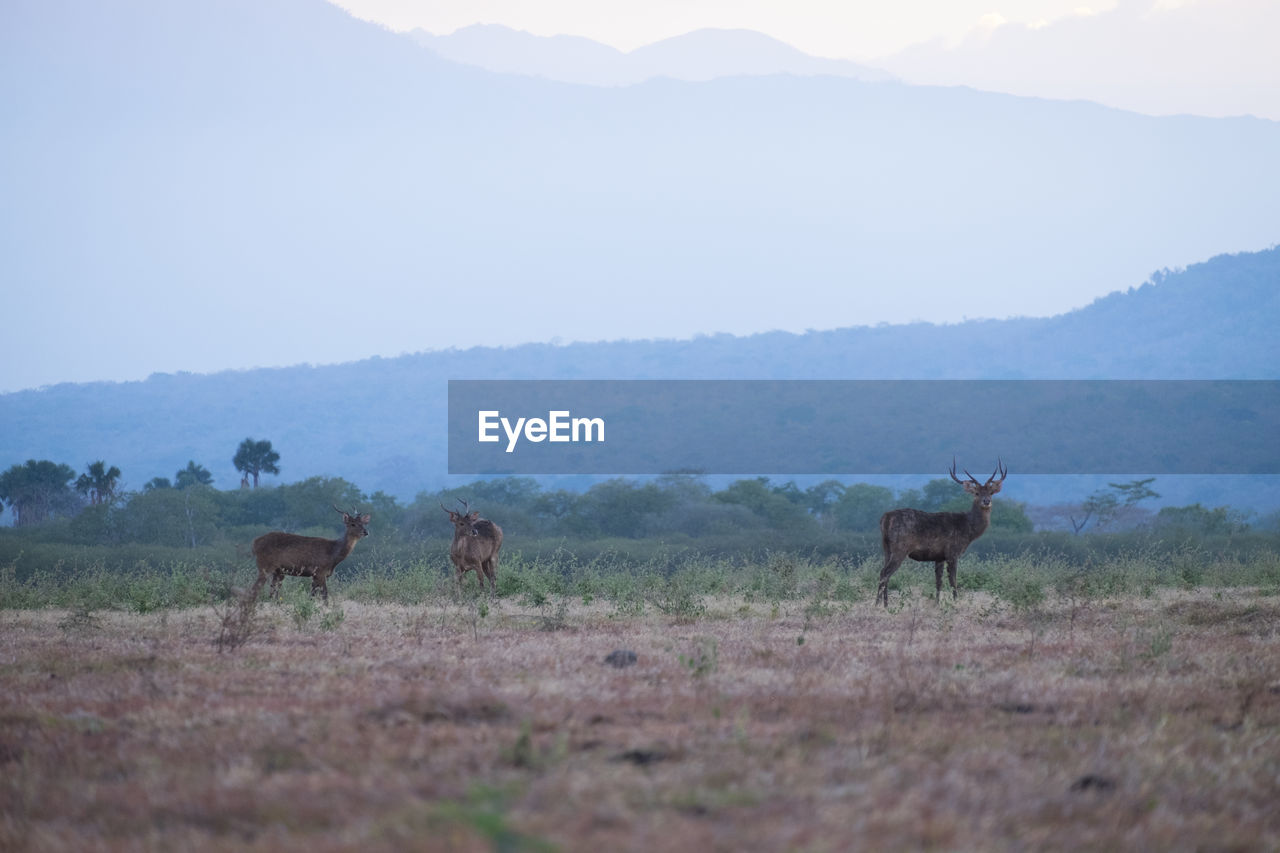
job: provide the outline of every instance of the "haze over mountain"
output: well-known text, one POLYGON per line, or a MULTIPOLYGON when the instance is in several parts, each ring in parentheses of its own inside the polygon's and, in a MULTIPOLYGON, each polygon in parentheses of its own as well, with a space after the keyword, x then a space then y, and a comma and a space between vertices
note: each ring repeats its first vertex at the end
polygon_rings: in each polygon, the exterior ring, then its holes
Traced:
MULTIPOLYGON (((244 437, 270 440, 281 455, 281 479, 291 482, 319 475, 344 477, 368 492, 380 490, 406 498, 448 483, 446 457, 447 380, 460 378, 617 379, 978 379, 983 378, 1280 379, 1280 247, 1263 252, 1219 257, 1101 299, 1084 308, 1053 318, 973 321, 958 324, 861 327, 802 334, 775 332, 744 337, 717 335, 682 341, 639 341, 453 350, 328 366, 152 376, 144 382, 69 384, 0 396, 0 471, 31 458, 47 458, 80 468, 97 458, 122 468, 126 488, 136 489, 154 476, 171 477, 191 459, 211 470, 217 488, 233 488, 239 479, 230 460, 244 437)), ((1280 507, 1280 478, 1197 478, 1181 492, 1165 477, 1160 490, 1172 501, 1280 507)), ((1023 478, 1014 499, 1035 499, 1030 481, 1023 478)), ((1000 413, 974 411, 975 424, 1000 413)))
POLYGON ((854 62, 810 56, 772 37, 747 30, 701 29, 625 52, 583 37, 565 36, 542 37, 498 25, 471 25, 447 35, 434 35, 420 28, 408 33, 413 39, 445 59, 498 72, 524 74, 566 82, 602 86, 630 85, 661 77, 690 81, 706 81, 722 77, 782 74, 841 76, 867 81, 889 81, 893 75, 854 62))
MULTIPOLYGON (((796 0, 786 3, 648 5, 612 0, 608 15, 595 15, 564 0, 527 4, 501 0, 471 7, 461 2, 399 7, 393 0, 334 0, 355 13, 399 30, 453 34, 433 37, 443 56, 492 69, 605 85, 617 84, 619 63, 647 51, 658 43, 675 47, 692 31, 715 30, 735 45, 736 61, 710 64, 726 73, 757 73, 751 68, 811 74, 818 57, 838 57, 824 73, 843 74, 838 63, 852 60, 863 68, 887 69, 911 84, 962 86, 1027 96, 1086 100, 1152 115, 1190 114, 1219 117, 1245 114, 1280 121, 1280 65, 1275 58, 1275 33, 1280 32, 1280 5, 1271 0, 1105 0, 1085 5, 1064 0, 905 0, 892 4, 834 4, 796 0), (600 65, 596 74, 584 63, 600 65)), ((679 62, 649 70, 649 76, 682 76, 679 62)), ((711 56, 723 43, 701 45, 711 56)))
POLYGON ((173 371, 334 362, 444 348, 834 328, 888 322, 1056 314, 1143 279, 1153 270, 1275 243, 1280 226, 1280 124, 1261 120, 1155 119, 1100 107, 825 76, 732 77, 697 83, 666 79, 607 89, 488 72, 445 61, 406 37, 363 22, 322 1, 9 0, 0 14, 0 271, 8 323, 0 390, 173 371))
POLYGON ((1276 34, 1280 32, 1280 4, 1270 0, 1204 0, 1197 2, 1139 2, 1123 0, 1109 9, 1079 8, 1074 14, 1050 22, 1014 23, 992 14, 957 44, 935 39, 874 60, 875 64, 917 84, 970 86, 990 91, 1064 99, 1083 99, 1154 115, 1191 114, 1206 116, 1250 115, 1280 121, 1280 67, 1275 48, 1276 34))

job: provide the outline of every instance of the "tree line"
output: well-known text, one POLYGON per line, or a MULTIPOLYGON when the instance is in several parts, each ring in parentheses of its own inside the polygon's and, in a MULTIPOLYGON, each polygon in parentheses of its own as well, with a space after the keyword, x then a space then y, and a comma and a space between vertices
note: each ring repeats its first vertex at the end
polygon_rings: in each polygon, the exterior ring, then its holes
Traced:
MULTIPOLYGON (((15 527, 28 527, 42 524, 54 518, 77 516, 86 507, 112 507, 125 496, 118 493, 122 470, 101 460, 90 462, 78 477, 74 469, 65 464, 31 459, 22 464, 15 464, 0 475, 0 510, 7 504, 13 515, 15 527)), ((232 461, 237 470, 244 474, 242 485, 257 488, 262 473, 278 474, 279 455, 269 442, 246 438, 238 447, 232 461)), ((192 459, 185 468, 177 471, 173 480, 163 477, 152 478, 142 487, 145 492, 212 484, 212 474, 192 459)))
MULTIPOLYGON (((344 478, 320 477, 259 489, 262 474, 280 474, 280 456, 269 442, 247 438, 237 448, 232 462, 243 475, 239 489, 217 490, 207 469, 192 460, 172 478, 152 478, 137 492, 120 490, 121 470, 99 459, 78 475, 69 465, 31 459, 0 474, 0 498, 12 511, 16 527, 31 529, 44 540, 83 545, 145 544, 187 548, 245 543, 267 528, 332 535, 334 506, 372 512, 374 528, 384 541, 404 543, 448 539, 449 525, 442 511, 465 499, 524 540, 636 540, 741 543, 743 547, 802 548, 854 536, 877 548, 879 517, 888 510, 906 505, 928 511, 967 511, 971 498, 950 478, 933 479, 919 488, 896 490, 879 485, 828 480, 803 488, 792 481, 775 482, 766 477, 742 478, 717 489, 695 474, 670 474, 642 481, 619 478, 599 482, 582 491, 545 487, 530 477, 500 477, 418 495, 407 505, 382 492, 368 494, 344 478)), ((1066 510, 1075 532, 1114 530, 1144 502, 1159 497, 1150 479, 1112 484, 1066 510)), ((1248 527, 1245 516, 1226 507, 1211 509, 1195 505, 1145 513, 1149 527, 1185 535, 1231 535, 1248 527)), ((994 502, 991 532, 996 535, 1030 535, 1038 510, 1006 498, 994 502)))

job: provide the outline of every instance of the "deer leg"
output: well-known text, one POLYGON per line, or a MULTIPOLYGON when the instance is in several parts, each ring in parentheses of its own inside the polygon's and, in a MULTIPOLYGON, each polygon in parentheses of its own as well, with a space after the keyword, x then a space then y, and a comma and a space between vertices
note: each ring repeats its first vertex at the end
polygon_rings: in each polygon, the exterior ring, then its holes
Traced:
MULTIPOLYGON (((957 575, 958 559, 952 559, 947 562, 947 567, 950 585, 953 595, 953 600, 958 600, 957 581, 957 575)), ((941 591, 941 577, 939 573, 939 595, 941 591)), ((942 570, 939 567, 939 572, 942 570)))
POLYGON ((482 568, 489 581, 492 595, 496 596, 496 573, 493 559, 489 559, 482 562, 482 568))
POLYGON ((944 561, 935 561, 935 569, 936 591, 935 600, 939 602, 943 586, 943 581, 944 561))
POLYGON ((270 591, 270 596, 279 602, 280 597, 280 586, 284 577, 284 573, 282 569, 278 569, 273 573, 270 591))
POLYGON ((328 605, 327 584, 327 579, 318 575, 313 577, 310 594, 314 598, 318 591, 321 595, 324 603, 328 605))
POLYGON ((882 600, 885 607, 888 608, 888 582, 890 578, 899 567, 905 558, 905 554, 901 556, 888 556, 880 574, 876 603, 879 604, 882 600))

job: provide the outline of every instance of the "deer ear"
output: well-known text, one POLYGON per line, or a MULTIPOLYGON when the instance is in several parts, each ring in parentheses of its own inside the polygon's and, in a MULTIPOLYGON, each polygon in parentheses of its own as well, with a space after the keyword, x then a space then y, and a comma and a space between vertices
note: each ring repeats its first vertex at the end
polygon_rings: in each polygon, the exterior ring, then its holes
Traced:
POLYGON ((963 484, 965 491, 971 494, 976 495, 978 494, 978 487, 976 483, 970 481, 963 484))
POLYGON ((371 514, 364 514, 359 517, 359 521, 364 524, 367 524, 371 518, 371 514))
POLYGON ((471 521, 475 521, 479 519, 479 515, 478 511, 473 511, 466 517, 471 521))
POLYGON ((993 494, 1000 492, 1002 488, 1002 484, 999 480, 995 482, 990 485, 990 493, 993 494))

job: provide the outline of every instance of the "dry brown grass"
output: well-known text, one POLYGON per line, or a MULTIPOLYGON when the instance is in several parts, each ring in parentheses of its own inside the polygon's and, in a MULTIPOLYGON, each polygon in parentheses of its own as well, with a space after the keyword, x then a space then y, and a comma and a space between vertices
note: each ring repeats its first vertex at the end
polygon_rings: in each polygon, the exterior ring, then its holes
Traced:
POLYGON ((0 612, 0 850, 68 850, 671 850, 1024 849, 1275 850, 1280 837, 1280 600, 1248 593, 1199 592, 1016 611, 976 595, 953 606, 914 601, 889 614, 867 604, 823 615, 716 600, 695 623, 676 625, 656 615, 616 620, 603 607, 572 606, 554 623, 505 601, 480 618, 461 605, 441 610, 341 602, 342 621, 298 627, 280 605, 263 605, 253 638, 238 650, 219 652, 220 614, 210 609, 151 614, 0 612), (635 651, 637 664, 619 669, 602 662, 615 648, 635 651))

